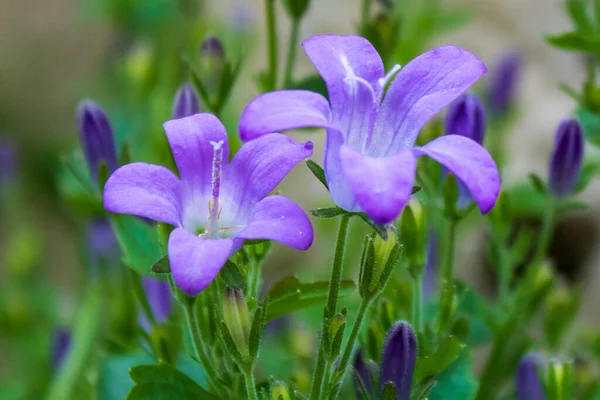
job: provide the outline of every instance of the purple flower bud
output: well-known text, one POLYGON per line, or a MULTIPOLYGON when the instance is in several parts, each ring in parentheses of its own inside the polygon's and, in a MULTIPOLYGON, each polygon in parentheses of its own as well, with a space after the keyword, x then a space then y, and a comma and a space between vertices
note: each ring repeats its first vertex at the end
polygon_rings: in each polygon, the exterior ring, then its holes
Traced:
POLYGON ((581 126, 578 121, 574 119, 563 120, 556 131, 554 147, 549 170, 549 187, 552 194, 557 197, 562 197, 570 195, 575 188, 579 175, 582 164, 584 152, 584 138, 581 126))
POLYGON ((538 372, 538 368, 541 364, 542 360, 540 356, 536 354, 527 354, 521 361, 517 369, 515 385, 517 400, 544 400, 546 399, 538 372))
POLYGON ((86 241, 89 254, 90 271, 95 275, 101 267, 106 266, 106 267, 118 265, 120 254, 119 246, 109 221, 105 219, 98 219, 88 223, 86 230, 86 241))
POLYGON ((494 115, 501 115, 506 113, 515 97, 521 74, 521 69, 522 60, 520 54, 512 52, 505 55, 500 61, 491 77, 488 89, 488 103, 490 112, 494 115))
POLYGON ((423 276, 423 297, 426 299, 431 298, 434 294, 437 287, 437 265, 438 259, 437 255, 438 243, 438 234, 434 229, 430 229, 427 237, 426 260, 423 276))
POLYGON ((184 84, 178 91, 176 95, 174 100, 172 113, 174 119, 182 118, 196 114, 200 112, 199 100, 192 86, 188 84, 184 84))
POLYGON ((96 183, 99 165, 103 160, 106 164, 110 173, 114 172, 118 166, 112 128, 106 115, 101 108, 91 101, 86 100, 80 103, 78 110, 78 119, 80 139, 93 181, 96 183))
POLYGON ((51 360, 53 368, 56 370, 60 369, 68 353, 71 346, 71 336, 69 331, 64 328, 58 328, 56 331, 54 336, 51 360))
POLYGON ((417 354, 417 340, 414 332, 412 328, 407 322, 402 321, 394 324, 387 334, 383 348, 380 377, 380 390, 382 390, 387 382, 394 382, 398 400, 409 400, 412 380, 417 354))
POLYGON ((15 144, 11 141, 7 139, 0 139, 0 186, 4 183, 12 180, 16 177, 17 173, 17 150, 15 144))
POLYGON ((452 134, 464 136, 469 138, 482 145, 486 126, 486 118, 483 104, 479 98, 472 94, 464 94, 451 104, 447 113, 445 126, 446 134, 452 134))
MULTIPOLYGON (((373 381, 371 371, 368 366, 363 360, 362 351, 358 350, 356 354, 353 361, 353 366, 362 382, 367 393, 373 394, 373 381)), ((356 393, 359 400, 369 400, 367 399, 362 399, 360 393, 357 387, 356 393)))
MULTIPOLYGON (((168 282, 148 277, 142 277, 142 283, 148 302, 157 323, 162 323, 166 321, 172 310, 172 296, 170 287, 168 282)), ((140 315, 140 323, 143 327, 148 328, 148 323, 143 312, 140 315)))
POLYGON ((215 36, 207 36, 203 41, 201 45, 200 51, 202 57, 213 57, 217 59, 224 59, 224 49, 222 44, 220 40, 215 36))

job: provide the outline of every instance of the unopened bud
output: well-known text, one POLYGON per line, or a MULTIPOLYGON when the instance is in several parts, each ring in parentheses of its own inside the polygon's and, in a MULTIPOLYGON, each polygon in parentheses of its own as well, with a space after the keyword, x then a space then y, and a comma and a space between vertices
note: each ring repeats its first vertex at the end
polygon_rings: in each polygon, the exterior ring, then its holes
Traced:
POLYGON ((279 381, 276 381, 271 387, 271 400, 290 400, 291 398, 288 390, 284 383, 279 381))
POLYGON ((387 334, 383 349, 380 373, 380 390, 383 390, 385 386, 389 381, 395 385, 396 393, 397 400, 409 400, 414 369, 417 356, 417 340, 414 332, 412 328, 407 322, 402 321, 397 323, 391 328, 387 334))
POLYGON ((175 119, 191 116, 200 112, 200 107, 198 98, 192 86, 188 84, 184 84, 180 88, 176 94, 173 105, 172 116, 175 119))
POLYGON ((486 126, 485 110, 483 104, 479 98, 472 94, 464 94, 451 104, 446 117, 445 128, 445 133, 447 134, 464 136, 473 140, 479 144, 483 143, 486 126))
POLYGON ((491 74, 487 93, 489 109, 492 114, 497 116, 505 114, 511 107, 511 105, 515 98, 519 83, 522 67, 522 60, 520 55, 516 53, 509 53, 504 56, 491 74))
POLYGON ((53 342, 52 357, 52 365, 55 370, 60 369, 64 362, 66 358, 71 347, 71 335, 69 331, 64 328, 60 328, 56 330, 53 342))
POLYGON ((427 235, 423 209, 422 205, 417 201, 411 201, 407 207, 403 210, 400 228, 400 240, 404 247, 405 256, 408 261, 408 268, 413 277, 420 277, 424 268, 426 256, 425 252, 426 248, 427 235))
POLYGON ((245 357, 249 357, 249 339, 251 327, 248 308, 245 300, 241 291, 233 288, 227 288, 224 295, 223 302, 223 314, 224 322, 240 354, 245 357))
POLYGON ((207 36, 201 44, 200 53, 200 70, 203 82, 208 92, 211 93, 215 92, 219 86, 225 63, 225 52, 221 41, 216 36, 207 36))
POLYGON ((290 18, 297 20, 302 18, 308 9, 310 4, 310 0, 284 0, 284 5, 287 12, 290 18))
POLYGON ((543 360, 538 354, 532 354, 525 355, 521 361, 518 367, 515 380, 515 390, 517 400, 545 400, 545 397, 542 384, 539 373, 543 360))
POLYGON ((561 121, 556 133, 554 147, 549 170, 549 188, 552 194, 557 197, 563 197, 572 194, 574 190, 578 180, 582 164, 584 152, 584 139, 582 129, 578 121, 573 119, 561 121))

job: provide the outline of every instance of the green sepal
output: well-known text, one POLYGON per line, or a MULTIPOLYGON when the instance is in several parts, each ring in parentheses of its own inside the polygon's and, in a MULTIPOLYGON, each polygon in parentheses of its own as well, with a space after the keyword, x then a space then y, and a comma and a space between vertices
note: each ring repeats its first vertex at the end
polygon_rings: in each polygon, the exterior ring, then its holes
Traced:
POLYGON ((240 290, 244 290, 246 282, 246 280, 244 276, 236 264, 228 259, 223 267, 219 273, 220 276, 227 285, 232 288, 240 290))
POLYGON ((156 274, 166 274, 171 273, 170 264, 168 256, 164 256, 153 265, 151 271, 156 274))
POLYGON ((219 337, 223 346, 225 347, 226 351, 231 357, 234 362, 241 368, 244 368, 251 363, 248 357, 241 354, 225 322, 221 320, 218 325, 219 325, 219 337))
POLYGON ((375 266, 375 251, 373 243, 373 240, 370 235, 365 237, 361 259, 359 274, 359 293, 362 299, 366 299, 371 293, 370 289, 371 287, 372 279, 375 266))
POLYGON ((105 185, 110 175, 110 171, 109 173, 108 167, 105 160, 100 160, 100 162, 98 166, 97 177, 97 181, 98 187, 101 193, 102 193, 105 185))
POLYGON ((310 159, 306 161, 306 164, 315 177, 324 185, 327 190, 329 190, 324 170, 323 169, 320 165, 310 159))
POLYGON ((153 327, 150 333, 151 342, 156 354, 161 361, 171 365, 175 365, 177 358, 181 342, 181 335, 179 327, 169 324, 158 324, 153 327))
POLYGON ((396 400, 397 398, 396 388, 393 382, 387 382, 383 388, 380 400, 396 400))
POLYGON ((288 14, 291 19, 298 20, 302 19, 305 14, 308 10, 310 4, 310 0, 283 0, 284 7, 288 14))
POLYGON ((254 361, 257 357, 263 334, 266 321, 267 309, 267 302, 265 301, 260 305, 256 308, 250 333, 249 348, 250 360, 254 361))
POLYGON ((544 38, 549 44, 560 49, 568 51, 572 51, 587 52, 597 56, 600 55, 600 37, 596 36, 585 36, 578 32, 568 32, 558 35, 546 35, 544 38))
POLYGON ((312 215, 319 218, 333 218, 343 214, 347 214, 347 211, 344 210, 336 206, 337 207, 325 208, 319 208, 314 210, 310 210, 311 215, 312 215))
POLYGON ((335 360, 339 355, 345 329, 346 322, 346 318, 344 314, 338 313, 328 321, 327 331, 328 345, 328 350, 327 354, 330 361, 335 360))

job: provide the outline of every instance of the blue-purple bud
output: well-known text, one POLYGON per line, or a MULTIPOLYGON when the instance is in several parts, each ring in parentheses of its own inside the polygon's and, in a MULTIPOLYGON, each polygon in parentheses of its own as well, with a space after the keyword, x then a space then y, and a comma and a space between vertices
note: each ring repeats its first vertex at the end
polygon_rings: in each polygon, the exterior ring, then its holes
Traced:
POLYGON ((107 267, 116 267, 120 259, 120 249, 112 227, 107 219, 98 219, 88 223, 85 234, 87 247, 89 256, 89 265, 91 273, 94 275, 98 273, 100 268, 107 267))
POLYGON ((540 377, 539 378, 538 370, 542 361, 540 356, 536 354, 527 354, 521 361, 517 369, 515 385, 516 397, 517 400, 544 400, 546 399, 540 377))
MULTIPOLYGON (((172 310, 172 296, 170 287, 168 282, 148 277, 142 277, 142 284, 153 315, 157 323, 162 323, 167 320, 172 310)), ((144 313, 140 313, 140 317, 142 320, 140 322, 142 326, 147 327, 144 313)))
POLYGON ((3 184, 12 180, 16 177, 17 173, 17 164, 18 166, 17 157, 17 150, 15 144, 11 141, 7 139, 0 139, 0 186, 3 184))
POLYGON ((380 390, 382 390, 387 382, 391 382, 395 385, 397 396, 397 400, 409 400, 414 369, 417 356, 417 340, 414 332, 411 326, 406 322, 402 321, 394 324, 387 334, 383 348, 380 373, 380 390))
POLYGON ((438 233, 433 229, 429 229, 427 236, 426 261, 422 278, 423 288, 423 297, 427 300, 433 296, 437 288, 437 280, 438 270, 437 266, 438 260, 438 233))
MULTIPOLYGON (((354 358, 353 362, 353 366, 365 389, 367 393, 371 395, 374 393, 373 386, 373 378, 370 370, 368 366, 363 359, 362 351, 358 350, 354 358)), ((355 383, 356 393, 357 399, 362 400, 369 400, 367 399, 363 399, 359 389, 355 383)))
POLYGON ((581 168, 584 154, 584 138, 582 129, 578 121, 574 119, 569 119, 561 122, 556 132, 554 147, 549 170, 549 188, 552 194, 557 197, 562 197, 571 195, 576 186, 581 168))
POLYGON ((52 367, 56 370, 60 369, 66 358, 68 353, 71 346, 71 336, 69 331, 64 328, 58 328, 55 333, 52 345, 52 367))
POLYGON ((99 165, 104 160, 108 169, 109 174, 115 171, 118 167, 117 156, 114 141, 112 128, 106 115, 102 109, 92 101, 86 100, 80 103, 77 114, 80 138, 84 153, 93 181, 97 181, 99 165))
POLYGON ((446 118, 445 128, 446 134, 453 134, 467 137, 475 141, 482 145, 486 126, 486 121, 485 112, 483 104, 479 98, 472 94, 464 94, 450 105, 446 118))
POLYGON ((200 107, 198 98, 193 88, 190 84, 185 84, 180 87, 176 94, 175 99, 173 105, 172 115, 174 119, 185 118, 183 117, 191 116, 200 112, 200 107))
POLYGON ((501 115, 506 113, 509 109, 513 100, 516 96, 516 91, 518 87, 522 69, 521 65, 522 63, 521 56, 517 53, 507 53, 500 61, 491 77, 487 93, 488 99, 489 111, 494 115, 501 115))

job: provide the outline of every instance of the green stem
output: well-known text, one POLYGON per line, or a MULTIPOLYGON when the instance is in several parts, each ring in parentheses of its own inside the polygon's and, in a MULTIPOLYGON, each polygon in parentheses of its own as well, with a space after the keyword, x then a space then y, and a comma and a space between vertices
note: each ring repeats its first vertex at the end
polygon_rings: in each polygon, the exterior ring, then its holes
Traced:
POLYGON ((181 302, 184 312, 184 314, 191 340, 193 349, 196 357, 198 361, 206 372, 209 383, 209 385, 218 392, 217 379, 213 369, 211 369, 212 364, 207 356, 204 352, 200 335, 200 331, 194 311, 195 298, 194 300, 186 302, 181 302))
MULTIPOLYGON (((372 300, 370 297, 362 300, 361 304, 352 328, 350 335, 346 344, 340 361, 334 375, 334 381, 331 385, 334 386, 340 381, 341 381, 346 372, 354 347, 362 326, 362 323, 372 300)), ((339 393, 339 388, 338 393, 332 398, 335 399, 339 393)))
POLYGON ((499 298, 502 305, 507 301, 510 293, 510 281, 512 274, 512 264, 509 256, 508 249, 504 243, 502 245, 502 249, 499 253, 498 257, 499 257, 498 263, 499 271, 499 285, 498 290, 499 298))
POLYGON ((269 84, 267 90, 270 91, 275 90, 277 85, 277 65, 278 53, 277 32, 275 12, 275 0, 266 0, 266 12, 267 34, 268 60, 268 68, 269 84))
POLYGON ((543 218, 542 227, 541 233, 539 239, 534 255, 530 263, 530 267, 536 268, 544 259, 548 251, 552 237, 555 222, 556 212, 554 203, 551 203, 547 208, 543 218))
POLYGON ((133 282, 133 289, 136 297, 151 327, 155 327, 156 323, 152 310, 142 285, 140 275, 132 269, 128 268, 133 282))
POLYGON ((443 274, 442 276, 445 281, 450 282, 452 281, 454 272, 455 244, 456 240, 456 230, 458 222, 456 218, 451 218, 448 222, 448 231, 446 239, 446 248, 444 260, 443 265, 443 274))
POLYGON ((244 371, 245 383, 247 395, 247 399, 252 400, 258 400, 259 398, 256 389, 255 379, 253 373, 252 368, 248 368, 250 369, 248 371, 244 371))
POLYGON ((364 29, 368 24, 370 13, 371 0, 362 0, 361 9, 361 28, 364 29))
POLYGON ((422 317, 423 313, 422 304, 422 288, 423 284, 422 280, 422 276, 418 276, 420 277, 415 278, 415 282, 413 294, 413 325, 416 331, 420 331, 422 327, 422 317))
POLYGON ((284 87, 289 88, 292 83, 292 79, 293 69, 295 62, 298 43, 300 20, 299 18, 293 18, 291 25, 291 31, 289 41, 287 57, 284 75, 284 87))
POLYGON ((328 327, 328 321, 334 315, 336 311, 343 266, 345 247, 350 215, 344 214, 341 218, 339 228, 335 251, 332 266, 331 276, 326 307, 325 307, 318 354, 311 391, 310 400, 316 400, 321 399, 321 391, 323 380, 323 375, 325 367, 326 358, 325 350, 323 344, 323 335, 328 327))

